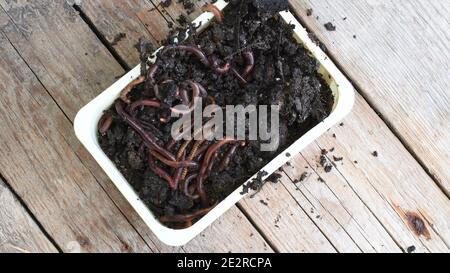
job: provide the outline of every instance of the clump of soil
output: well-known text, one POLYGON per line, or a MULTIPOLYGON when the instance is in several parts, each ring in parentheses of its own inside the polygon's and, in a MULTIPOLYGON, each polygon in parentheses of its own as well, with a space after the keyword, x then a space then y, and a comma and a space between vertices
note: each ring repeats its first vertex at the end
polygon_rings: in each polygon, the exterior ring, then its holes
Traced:
MULTIPOLYGON (((223 21, 215 23, 201 34, 191 35, 183 43, 184 49, 175 44, 176 39, 169 38, 167 47, 173 49, 158 53, 156 63, 143 66, 142 75, 122 96, 105 114, 99 124, 99 141, 102 148, 123 174, 145 203, 164 224, 173 228, 184 228, 191 225, 246 181, 292 143, 329 115, 333 102, 332 92, 317 72, 319 64, 293 37, 292 27, 284 22, 275 12, 287 8, 286 1, 264 1, 245 0, 230 2, 223 14, 223 21), (204 104, 231 105, 280 105, 280 145, 278 150, 273 152, 262 152, 260 148, 264 141, 259 140, 242 143, 223 143, 210 158, 208 153, 220 142, 202 142, 172 141, 171 128, 176 120, 170 118, 171 109, 183 102, 180 89, 194 90, 196 83, 207 91, 207 96, 203 97, 204 104), (248 53, 254 58, 254 64, 248 75, 243 76, 249 65, 248 53), (212 168, 203 170, 206 162, 212 168), (226 72, 217 70, 229 66, 226 72), (194 87, 185 81, 195 82, 194 87), (202 59, 199 52, 208 57, 202 59), (228 154, 235 145, 234 153, 228 154), (191 165, 179 167, 181 163, 191 165), (203 151, 197 155, 196 150, 203 151), (193 158, 188 158, 191 153, 193 158)), ((261 179, 268 174, 261 170, 256 178, 244 187, 244 194, 250 190, 259 190, 264 183, 261 179)), ((149 46, 143 43, 139 46, 143 62, 152 54, 149 46)))
POLYGON ((329 22, 325 24, 324 23, 324 28, 325 26, 326 30, 331 31, 335 31, 336 29, 336 27, 333 23, 329 22))

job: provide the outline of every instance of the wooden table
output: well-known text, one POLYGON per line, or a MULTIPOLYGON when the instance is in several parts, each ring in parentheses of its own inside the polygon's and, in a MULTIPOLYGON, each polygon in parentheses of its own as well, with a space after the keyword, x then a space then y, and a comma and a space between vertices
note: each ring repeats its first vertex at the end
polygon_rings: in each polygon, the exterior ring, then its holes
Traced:
MULTIPOLYGON (((328 53, 352 81, 358 92, 356 104, 352 113, 342 125, 334 128, 294 158, 289 166, 285 166, 281 183, 267 185, 254 199, 246 198, 190 243, 180 248, 167 247, 157 240, 73 135, 72 122, 77 111, 138 62, 138 56, 134 46, 142 35, 157 45, 168 32, 167 22, 173 21, 184 11, 176 1, 168 8, 163 8, 158 0, 57 0, 20 1, 0 0, 0 251, 7 252, 110 252, 405 252, 413 249, 417 252, 449 252, 450 242, 450 77, 450 34, 449 30, 450 0, 375 0, 357 1, 335 0, 291 0, 291 8, 300 18, 303 24, 327 46, 328 53), (325 173, 317 164, 321 149, 335 149, 334 154, 345 158, 331 173, 325 173), (306 170, 311 174, 307 180, 297 184, 292 183, 306 170), (338 29, 333 32, 326 31, 323 25, 331 21, 338 29), (308 8, 314 9, 311 16, 305 15, 308 8), (371 154, 378 151, 378 158, 371 154)), ((196 13, 187 16, 192 19, 196 13)))

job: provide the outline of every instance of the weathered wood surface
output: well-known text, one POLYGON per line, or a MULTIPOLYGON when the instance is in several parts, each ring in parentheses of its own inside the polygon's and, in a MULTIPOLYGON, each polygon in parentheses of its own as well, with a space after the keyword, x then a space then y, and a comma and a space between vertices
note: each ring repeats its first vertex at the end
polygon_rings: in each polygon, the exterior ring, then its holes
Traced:
POLYGON ((44 234, 37 224, 23 207, 19 201, 0 178, 0 253, 26 253, 45 252, 54 253, 59 251, 56 248, 44 234))
POLYGON ((349 76, 371 104, 396 133, 407 147, 428 170, 446 192, 450 194, 450 121, 450 80, 449 76, 450 66, 450 31, 449 33, 450 2, 446 0, 409 0, 389 1, 381 0, 361 1, 331 0, 291 0, 291 5, 302 18, 307 27, 327 46, 329 53, 349 76), (333 32, 326 31, 323 25, 331 21, 338 29, 333 32), (308 17, 305 12, 309 8, 313 8, 313 15, 308 17))
MULTIPOLYGON (((2 104, 2 140, 0 169, 10 184, 23 198, 36 217, 64 251, 72 251, 77 244, 81 245, 81 251, 134 251, 138 252, 161 251, 186 251, 181 248, 169 248, 162 245, 151 233, 75 138, 71 123, 76 111, 125 72, 111 56, 70 5, 65 2, 41 1, 23 3, 0 1, 1 52, 1 87, 6 90, 0 96, 2 104)), ((200 238, 186 246, 191 251, 224 251, 242 251, 249 249, 256 251, 271 251, 262 238, 240 211, 234 208, 220 223, 221 229, 212 227, 204 233, 205 237, 219 238, 226 233, 226 239, 204 241, 200 238)))
MULTIPOLYGON (((291 178, 283 177, 283 183, 288 190, 279 187, 275 190, 271 185, 253 200, 247 199, 241 203, 242 208, 253 220, 275 248, 280 251, 333 251, 368 252, 383 251, 396 252, 404 250, 409 246, 414 245, 421 251, 444 251, 449 249, 445 247, 448 237, 443 241, 439 236, 448 235, 445 229, 448 224, 443 215, 449 216, 448 211, 438 209, 439 206, 449 207, 445 197, 407 151, 386 126, 382 126, 377 137, 367 138, 361 145, 376 148, 383 152, 382 168, 395 169, 387 180, 375 188, 369 183, 364 184, 362 189, 353 189, 347 181, 353 183, 368 180, 363 176, 358 173, 362 169, 370 170, 374 164, 370 149, 362 151, 357 157, 366 158, 358 164, 348 164, 339 167, 332 180, 337 181, 334 189, 317 182, 317 179, 311 181, 306 188, 300 187, 300 191, 296 191, 291 181, 299 177, 303 168, 297 164, 294 174, 289 172, 289 167, 284 168, 291 178), (441 226, 441 230, 433 237, 430 250, 422 244, 420 238, 414 237, 399 215, 383 209, 392 208, 389 200, 379 199, 379 192, 385 193, 382 187, 409 176, 406 183, 411 186, 397 189, 402 194, 422 202, 435 195, 440 202, 428 211, 433 213, 441 226), (273 223, 272 218, 277 218, 276 212, 265 207, 259 202, 269 197, 269 207, 282 208, 291 208, 292 212, 282 216, 288 227, 273 223), (318 231, 317 226, 322 234, 315 233, 317 237, 303 238, 292 234, 309 234, 313 231, 318 231), (392 148, 381 148, 379 143, 392 142, 392 148), (416 191, 416 186, 431 192, 426 194, 416 191), (309 215, 312 208, 321 211, 321 217, 316 213, 309 215), (398 166, 399 160, 407 160, 408 164, 398 166), (359 191, 367 191, 363 200, 359 191), (370 203, 373 198, 381 203, 370 203)), ((360 119, 352 118, 352 124, 356 129, 344 139, 327 139, 325 143, 330 146, 338 147, 343 140, 346 146, 359 138, 359 129, 364 135, 372 133, 367 128, 367 124, 383 124, 376 114, 363 99, 359 98, 355 111, 360 113, 360 119)), ((144 16, 146 8, 145 4, 134 7, 138 12, 140 22, 152 21, 154 25, 163 25, 159 27, 148 27, 147 29, 156 40, 162 40, 167 32, 164 20, 157 20, 155 14, 144 16)), ((89 17, 101 21, 114 21, 115 17, 109 18, 100 18, 94 10, 108 8, 102 0, 83 2, 80 7, 89 17)), ((315 153, 309 152, 306 164, 316 167, 320 150, 315 153)), ((369 182, 376 177, 376 173, 368 172, 369 182)), ((135 43, 140 37, 126 36, 135 43)), ((99 28, 100 32, 109 33, 110 29, 99 28)), ((169 17, 165 16, 166 21, 176 17, 176 13, 169 17)), ((107 14, 120 14, 120 9, 107 14)), ((407 197, 398 201, 410 202, 407 197)), ((124 21, 125 25, 136 23, 124 21)), ((129 21, 133 21, 135 17, 130 17, 129 21)), ((137 54, 133 61, 137 63, 137 54)), ((162 15, 169 13, 163 10, 162 15)))
MULTIPOLYGON (((47 231, 65 252, 72 249, 56 228, 71 229, 84 223, 88 228, 79 232, 86 236, 96 236, 97 230, 89 230, 94 223, 103 228, 109 224, 115 227, 111 233, 101 234, 102 242, 92 241, 82 251, 123 251, 109 235, 120 230, 127 235, 127 251, 189 251, 273 251, 320 252, 400 252, 413 245, 421 252, 449 252, 449 235, 450 204, 447 198, 398 139, 404 140, 402 133, 394 135, 367 102, 359 96, 353 113, 346 119, 344 127, 337 127, 292 160, 292 167, 285 165, 281 183, 267 186, 253 199, 247 198, 220 219, 200 236, 183 248, 171 248, 162 245, 147 228, 96 164, 74 137, 70 122, 78 109, 125 72, 66 1, 35 1, 25 4, 0 0, 0 26, 6 51, 0 51, 1 62, 14 67, 0 68, 0 79, 6 78, 7 93, 0 95, 0 100, 13 111, 5 112, 11 132, 2 132, 0 138, 6 145, 25 152, 13 156, 22 160, 0 160, 0 171, 24 200, 47 231), (58 200, 61 195, 64 190, 64 209, 70 209, 72 204, 66 200, 87 194, 89 198, 80 209, 87 214, 74 219, 61 219, 58 200), (343 164, 339 163, 332 173, 324 173, 323 168, 317 167, 321 148, 335 148, 335 155, 344 157, 343 164), (417 236, 407 224, 405 213, 417 212, 428 228, 429 236, 417 236), (16 140, 12 136, 22 136, 19 132, 31 130, 38 121, 39 136, 32 135, 33 145, 22 139, 16 140), (44 147, 37 166, 34 160, 22 161, 36 144, 44 147), (9 94, 14 94, 21 90, 31 102, 25 99, 11 106, 9 94), (20 178, 45 174, 48 182, 43 190, 39 187, 43 182, 20 178), (304 171, 310 172, 309 179, 295 185, 292 181, 299 178, 304 171), (27 75, 28 81, 10 79, 13 74, 27 75), (59 162, 54 162, 53 153, 68 155, 59 162), (22 129, 14 127, 13 117, 23 123, 22 129), (267 240, 267 243, 250 223, 247 216, 267 240), (27 191, 31 183, 22 181, 32 181, 36 192, 27 191), (17 163, 24 169, 21 173, 14 172, 17 163), (44 172, 53 163, 58 169, 44 172), (379 157, 375 158, 370 154, 375 150, 379 151, 379 157), (103 215, 102 221, 95 220, 96 213, 103 215), (316 180, 320 175, 327 182, 321 183, 316 180), (43 154, 45 148, 50 151, 47 159, 43 154), (79 184, 78 192, 72 188, 79 184), (268 206, 262 205, 261 200, 267 202, 268 206), (30 163, 34 168, 25 169, 30 163), (69 168, 69 158, 73 161, 69 168)), ((134 47, 141 35, 148 38, 156 45, 168 32, 166 21, 174 21, 183 10, 178 3, 166 9, 156 0, 111 1, 76 1, 84 18, 109 44, 110 48, 131 68, 138 62, 138 55, 134 47)), ((303 15, 305 1, 292 1, 298 13, 303 15)), ((349 63, 361 66, 358 58, 349 63)), ((358 87, 365 91, 365 80, 358 87)), ((345 71, 351 68, 341 63, 345 71)))

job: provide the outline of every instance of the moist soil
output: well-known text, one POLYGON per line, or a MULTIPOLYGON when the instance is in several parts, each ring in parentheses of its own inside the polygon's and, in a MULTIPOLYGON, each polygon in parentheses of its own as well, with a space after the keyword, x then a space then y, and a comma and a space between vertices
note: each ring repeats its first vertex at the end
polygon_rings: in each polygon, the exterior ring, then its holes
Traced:
MULTIPOLYGON (((176 86, 187 80, 192 80, 201 84, 213 99, 217 105, 280 105, 280 132, 281 144, 277 152, 260 152, 261 141, 247 141, 245 147, 239 147, 225 170, 219 173, 215 167, 203 184, 208 199, 208 207, 216 204, 224 199, 257 172, 260 174, 253 185, 247 185, 246 190, 257 190, 263 185, 262 178, 264 171, 259 172, 264 166, 305 133, 329 115, 333 101, 332 92, 317 72, 318 62, 309 55, 307 51, 294 40, 291 26, 284 23, 276 13, 286 7, 279 1, 263 1, 262 7, 254 5, 252 0, 232 1, 223 13, 224 21, 215 23, 199 35, 192 35, 182 44, 189 45, 197 45, 208 56, 215 56, 223 64, 228 61, 238 72, 244 70, 245 62, 241 52, 248 51, 253 52, 255 63, 254 68, 245 85, 232 73, 218 74, 200 62, 198 58, 190 53, 176 50, 158 55, 156 63, 159 67, 154 78, 160 85, 159 95, 146 86, 148 81, 135 87, 129 97, 132 102, 144 98, 157 99, 168 107, 179 105, 180 101, 176 95, 176 86)), ((148 162, 148 151, 143 145, 142 137, 121 119, 113 105, 105 114, 113 116, 113 122, 106 134, 99 134, 99 141, 103 150, 116 165, 138 194, 142 201, 159 217, 166 216, 189 215, 207 207, 199 201, 185 195, 183 190, 171 190, 166 181, 151 171, 148 162)), ((175 119, 164 125, 160 121, 160 117, 167 117, 167 111, 150 107, 144 107, 137 110, 136 119, 154 125, 149 128, 162 146, 171 140, 171 127, 175 119)), ((183 228, 193 223, 174 222, 165 224, 173 228, 183 228)), ((148 51, 151 47, 141 46, 141 56, 152 55, 148 51)), ((219 152, 218 159, 222 158, 230 146, 224 146, 219 152)), ((159 162, 159 167, 171 174, 173 170, 159 162)), ((175 144, 171 151, 176 154, 182 142, 175 144)), ((175 39, 169 38, 166 43, 171 43, 175 39)), ((144 68, 142 73, 147 74, 144 68)))

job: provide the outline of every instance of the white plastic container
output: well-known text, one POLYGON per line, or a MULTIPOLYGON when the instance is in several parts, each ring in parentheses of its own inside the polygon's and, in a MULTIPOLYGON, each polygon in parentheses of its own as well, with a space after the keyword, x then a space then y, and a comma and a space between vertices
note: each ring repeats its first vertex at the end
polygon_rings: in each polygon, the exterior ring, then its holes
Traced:
MULTIPOLYGON (((200 233, 245 196, 241 195, 243 188, 239 188, 220 203, 206 215, 191 227, 181 230, 170 229, 161 224, 145 204, 140 199, 137 194, 113 163, 102 150, 97 139, 97 124, 104 111, 110 107, 119 96, 121 90, 140 75, 140 66, 137 66, 123 77, 80 110, 75 119, 74 126, 77 137, 95 159, 123 195, 157 237, 167 245, 180 246, 187 243, 200 233)), ((291 159, 287 154, 296 155, 330 128, 339 122, 350 112, 354 102, 354 90, 351 84, 319 47, 310 39, 306 31, 289 11, 280 12, 281 17, 287 22, 295 26, 295 38, 321 63, 320 72, 329 85, 335 98, 333 110, 329 117, 308 132, 263 168, 268 174, 265 178, 277 170, 291 159)), ((201 31, 209 25, 213 18, 212 13, 204 13, 193 22, 197 24, 201 22, 203 26, 198 30, 201 31)), ((223 9, 227 4, 221 0, 215 4, 219 9, 223 9)))

